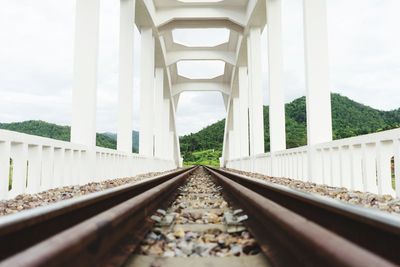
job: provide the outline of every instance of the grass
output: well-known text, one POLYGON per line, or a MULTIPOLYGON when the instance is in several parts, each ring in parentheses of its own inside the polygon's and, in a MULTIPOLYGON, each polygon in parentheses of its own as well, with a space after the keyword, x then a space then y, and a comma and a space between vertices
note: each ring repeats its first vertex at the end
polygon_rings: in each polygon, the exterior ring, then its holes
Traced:
POLYGON ((206 165, 210 166, 219 167, 219 158, 221 155, 221 151, 217 150, 213 150, 211 149, 209 150, 199 151, 191 153, 187 155, 186 154, 184 160, 184 164, 185 166, 198 165, 206 165))

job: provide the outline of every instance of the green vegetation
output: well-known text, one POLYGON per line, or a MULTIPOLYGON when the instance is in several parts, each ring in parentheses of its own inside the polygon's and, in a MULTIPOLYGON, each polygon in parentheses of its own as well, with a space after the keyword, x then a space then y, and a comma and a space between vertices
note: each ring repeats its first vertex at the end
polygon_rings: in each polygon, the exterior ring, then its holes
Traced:
MULTIPOLYGON (((400 127, 400 109, 392 111, 380 111, 353 101, 346 97, 336 94, 332 94, 332 107, 333 129, 334 139, 340 139, 365 134, 396 128, 400 127)), ((185 162, 191 161, 194 154, 200 151, 211 149, 215 149, 215 156, 214 160, 216 163, 221 155, 224 131, 224 126, 225 120, 220 121, 205 128, 197 133, 184 136, 180 138, 181 149, 185 162)), ((291 148, 305 145, 307 143, 306 122, 306 100, 304 96, 286 104, 286 117, 287 147, 291 148)), ((269 135, 269 108, 266 106, 264 110, 265 151, 269 151, 270 142, 269 135)), ((197 161, 202 162, 201 157, 197 161)))
MULTIPOLYGON (((32 120, 28 121, 13 123, 0 123, 0 129, 4 129, 23 133, 45 137, 59 140, 64 141, 70 141, 70 126, 60 126, 55 124, 49 123, 42 121, 36 121, 32 120)), ((105 134, 101 134, 97 133, 96 140, 97 146, 114 149, 116 148, 116 139, 110 137, 105 134)))
POLYGON ((189 166, 192 165, 206 165, 219 167, 219 158, 221 154, 221 150, 217 150, 209 149, 210 150, 205 150, 191 153, 186 155, 184 164, 189 166))

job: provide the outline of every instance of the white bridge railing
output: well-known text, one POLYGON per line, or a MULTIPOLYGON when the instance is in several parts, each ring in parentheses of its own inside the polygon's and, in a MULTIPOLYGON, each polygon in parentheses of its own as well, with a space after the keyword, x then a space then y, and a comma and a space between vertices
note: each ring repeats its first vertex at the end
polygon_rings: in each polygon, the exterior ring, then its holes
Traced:
POLYGON ((124 177, 130 177, 142 173, 171 170, 177 167, 174 161, 154 158, 147 158, 134 154, 121 152, 111 149, 97 147, 94 149, 89 149, 85 146, 57 140, 35 136, 4 130, 0 130, 0 199, 10 198, 22 193, 34 193, 56 187, 71 185, 80 185, 91 182, 124 177))
POLYGON ((343 187, 355 190, 366 191, 373 193, 394 195, 400 198, 400 129, 396 129, 387 131, 333 141, 312 146, 305 146, 272 153, 263 154, 239 159, 227 160, 226 167, 250 172, 254 172, 276 177, 284 177, 334 186, 343 187))

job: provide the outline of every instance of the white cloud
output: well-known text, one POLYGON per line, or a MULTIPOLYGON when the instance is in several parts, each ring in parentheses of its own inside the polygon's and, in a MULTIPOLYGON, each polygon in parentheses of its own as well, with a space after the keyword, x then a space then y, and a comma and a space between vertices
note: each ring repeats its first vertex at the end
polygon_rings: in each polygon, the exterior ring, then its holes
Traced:
MULTIPOLYGON (((34 2, 27 0, 3 0, 0 14, 0 122, 20 121, 30 119, 40 119, 61 124, 70 124, 72 80, 75 0, 64 1, 38 0, 34 2)), ((357 101, 382 109, 391 109, 400 107, 400 35, 398 35, 400 0, 327 0, 332 89, 357 101)), ((101 25, 99 54, 98 127, 98 131, 116 131, 118 64, 118 2, 111 0, 101 0, 101 25)), ((284 78, 286 101, 291 100, 305 94, 302 17, 302 0, 284 0, 283 12, 284 42, 284 78)), ((184 93, 181 97, 177 115, 179 134, 196 131, 211 123, 223 118, 225 114, 222 98, 219 93, 184 93)), ((134 126, 137 130, 139 124, 139 108, 140 38, 136 32, 135 45, 135 57, 134 126)), ((264 50, 263 85, 267 88, 266 55, 264 50)), ((263 39, 264 49, 267 45, 265 33, 263 39)), ((207 67, 201 71, 207 72, 207 67)), ((210 34, 209 39, 215 38, 210 34)))
POLYGON ((72 50, 74 1, 64 1, 61 5, 57 2, 48 0, 39 0, 34 2, 26 0, 15 1, 4 0, 0 12, 0 93, 1 97, 0 112, 0 122, 19 121, 29 119, 39 119, 56 122, 62 124, 70 124, 70 113, 71 99, 70 95, 72 80, 72 50))
POLYGON ((177 126, 179 134, 181 135, 199 131, 206 126, 210 124, 218 121, 222 119, 226 116, 226 113, 221 93, 215 92, 183 92, 180 97, 177 112, 177 126))
POLYGON ((387 110, 396 108, 400 106, 400 55, 398 48, 400 44, 400 37, 397 33, 400 20, 398 13, 400 9, 400 1, 394 0, 381 1, 377 0, 354 0, 350 1, 340 0, 330 0, 328 4, 331 72, 333 90, 376 108, 387 110))

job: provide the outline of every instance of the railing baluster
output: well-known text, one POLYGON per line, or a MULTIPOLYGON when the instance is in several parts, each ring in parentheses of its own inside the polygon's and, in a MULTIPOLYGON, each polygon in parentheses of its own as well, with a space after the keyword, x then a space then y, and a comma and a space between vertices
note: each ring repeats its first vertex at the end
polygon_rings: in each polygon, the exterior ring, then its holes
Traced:
POLYGON ((321 151, 322 157, 322 161, 323 161, 322 165, 323 169, 323 183, 326 184, 330 184, 331 178, 331 166, 330 149, 328 148, 326 148, 321 151))
POLYGON ((399 198, 400 196, 400 141, 399 139, 395 139, 394 142, 394 151, 395 149, 394 158, 395 177, 395 192, 397 197, 399 198))
POLYGON ((11 196, 15 196, 26 192, 27 175, 28 153, 28 145, 25 143, 11 143, 11 151, 13 162, 12 188, 10 194, 11 196))
POLYGON ((0 199, 6 198, 8 194, 9 187, 10 167, 11 143, 9 141, 1 141, 0 144, 0 199))
POLYGON ((54 174, 54 147, 45 146, 43 149, 42 155, 43 159, 42 164, 42 175, 41 186, 41 190, 46 190, 52 187, 54 174))
POLYGON ((65 153, 65 149, 63 148, 58 147, 54 149, 54 175, 53 182, 51 186, 54 187, 58 187, 63 186, 64 176, 64 171, 65 165, 64 167, 65 160, 64 162, 65 153))
POLYGON ((351 188, 351 161, 350 150, 348 145, 345 145, 340 147, 340 165, 341 173, 340 178, 341 176, 340 182, 340 186, 344 187, 351 188))
POLYGON ((352 151, 351 157, 351 161, 352 175, 351 179, 352 183, 352 187, 356 190, 363 190, 362 166, 362 152, 361 145, 358 145, 358 144, 351 147, 351 153, 352 151))
POLYGON ((391 163, 391 159, 393 155, 393 141, 383 141, 378 143, 378 150, 377 148, 378 154, 377 160, 378 172, 377 170, 378 176, 378 194, 393 194, 392 182, 391 163))
POLYGON ((31 193, 35 193, 39 191, 40 191, 40 186, 42 175, 42 146, 37 145, 33 145, 28 147, 28 159, 29 157, 28 171, 27 192, 31 193))
POLYGON ((331 150, 331 185, 334 186, 340 186, 341 173, 340 170, 340 152, 338 147, 333 147, 331 150))
POLYGON ((73 185, 78 185, 79 183, 81 173, 81 169, 79 163, 81 159, 79 150, 73 150, 72 157, 72 174, 71 181, 73 185))
POLYGON ((64 165, 65 165, 63 173, 63 185, 65 186, 72 185, 73 167, 73 150, 71 149, 66 149, 64 155, 64 165))

